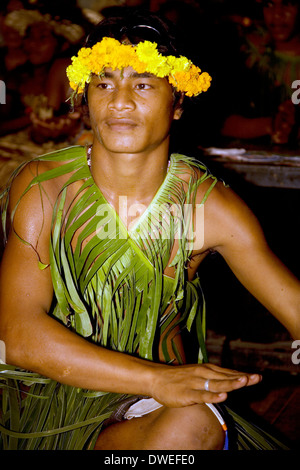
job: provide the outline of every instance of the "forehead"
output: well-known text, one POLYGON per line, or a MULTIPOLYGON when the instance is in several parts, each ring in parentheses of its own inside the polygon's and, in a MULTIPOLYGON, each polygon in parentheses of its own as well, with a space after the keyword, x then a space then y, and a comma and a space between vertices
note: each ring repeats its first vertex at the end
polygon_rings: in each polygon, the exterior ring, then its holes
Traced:
MULTIPOLYGON (((113 69, 107 67, 100 76, 93 74, 91 78, 90 84, 86 83, 85 94, 86 98, 90 93, 90 89, 96 87, 102 81, 109 80, 115 83, 117 87, 122 86, 122 84, 134 87, 137 82, 145 80, 149 85, 151 82, 151 90, 152 88, 151 97, 147 92, 147 99, 153 99, 155 96, 155 100, 160 99, 169 101, 173 103, 174 101, 174 90, 171 84, 169 83, 167 78, 160 78, 153 74, 147 72, 139 73, 131 67, 126 67, 122 70, 118 69, 113 70, 113 69)), ((144 98, 146 99, 146 95, 144 94, 144 98)))
POLYGON ((101 80, 102 79, 108 78, 115 79, 140 79, 138 78, 152 79, 158 81, 166 82, 168 81, 164 78, 160 78, 153 74, 147 72, 141 73, 137 72, 133 67, 129 66, 130 67, 125 67, 122 69, 113 69, 108 67, 104 68, 103 72, 100 76, 93 74, 92 78, 96 79, 97 78, 101 80))

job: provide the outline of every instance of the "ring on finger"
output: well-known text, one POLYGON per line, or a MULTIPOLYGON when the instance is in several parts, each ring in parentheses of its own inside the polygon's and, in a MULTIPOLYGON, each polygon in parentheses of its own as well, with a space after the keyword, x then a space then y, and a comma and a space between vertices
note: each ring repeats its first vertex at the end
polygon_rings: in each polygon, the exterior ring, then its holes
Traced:
POLYGON ((210 391, 209 388, 209 384, 210 380, 208 379, 205 381, 204 388, 206 391, 210 391))

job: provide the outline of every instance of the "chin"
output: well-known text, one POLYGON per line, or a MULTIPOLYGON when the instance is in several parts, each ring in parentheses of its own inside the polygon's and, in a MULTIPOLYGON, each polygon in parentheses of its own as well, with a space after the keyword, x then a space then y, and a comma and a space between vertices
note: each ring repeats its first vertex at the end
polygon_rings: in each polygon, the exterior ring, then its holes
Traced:
POLYGON ((120 136, 119 137, 119 138, 112 141, 109 139, 102 138, 98 139, 101 145, 110 152, 115 153, 138 153, 143 151, 144 147, 143 145, 138 143, 136 138, 127 138, 120 136))
POLYGON ((279 42, 284 42, 288 41, 291 37, 293 32, 287 29, 283 29, 282 31, 271 31, 271 35, 274 41, 279 42))
POLYGON ((140 149, 132 146, 128 147, 123 146, 111 147, 106 146, 105 148, 111 153, 120 154, 135 154, 143 152, 143 149, 140 149))

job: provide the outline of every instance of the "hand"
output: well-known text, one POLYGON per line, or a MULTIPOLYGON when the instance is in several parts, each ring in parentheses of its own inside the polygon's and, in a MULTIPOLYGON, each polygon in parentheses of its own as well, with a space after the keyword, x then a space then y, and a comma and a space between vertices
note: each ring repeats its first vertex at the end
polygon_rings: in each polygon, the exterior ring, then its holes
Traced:
POLYGON ((258 374, 249 374, 219 367, 212 364, 203 364, 200 365, 166 366, 160 367, 155 371, 156 376, 152 383, 152 391, 151 396, 160 403, 168 407, 180 407, 204 403, 218 403, 226 400, 228 393, 246 386, 254 385, 261 381, 261 376, 258 374), (205 383, 209 378, 209 391, 205 391, 205 383))
POLYGON ((274 143, 279 144, 284 144, 288 143, 291 132, 295 123, 295 107, 290 100, 283 103, 279 106, 278 110, 273 122, 272 139, 274 143))

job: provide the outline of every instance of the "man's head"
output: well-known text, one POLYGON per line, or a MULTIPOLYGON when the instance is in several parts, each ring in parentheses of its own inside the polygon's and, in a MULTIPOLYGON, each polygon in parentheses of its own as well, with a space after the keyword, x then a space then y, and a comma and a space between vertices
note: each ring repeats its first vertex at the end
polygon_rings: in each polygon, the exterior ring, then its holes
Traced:
POLYGON ((106 67, 123 69, 123 67, 130 66, 141 72, 151 73, 157 76, 166 78, 174 89, 175 103, 183 93, 188 96, 193 96, 207 90, 210 85, 211 78, 206 72, 202 73, 189 59, 180 54, 171 26, 154 14, 137 12, 122 17, 118 16, 108 18, 99 23, 89 35, 86 41, 85 47, 80 50, 77 56, 72 58, 72 64, 67 70, 71 86, 76 93, 86 93, 92 75, 101 75, 106 67))
POLYGON ((279 44, 289 41, 294 36, 299 33, 299 7, 300 5, 299 0, 262 0, 264 20, 273 41, 279 44))
POLYGON ((184 95, 192 96, 200 93, 208 88, 211 80, 208 74, 204 73, 187 58, 179 54, 172 31, 166 23, 156 16, 148 13, 144 15, 139 12, 123 17, 111 17, 101 22, 89 35, 85 45, 72 60, 72 65, 66 70, 74 93, 82 94, 88 106, 91 125, 95 136, 102 145, 114 152, 128 151, 132 153, 141 152, 155 148, 168 140, 171 123, 180 118, 182 111, 182 103, 184 95))

